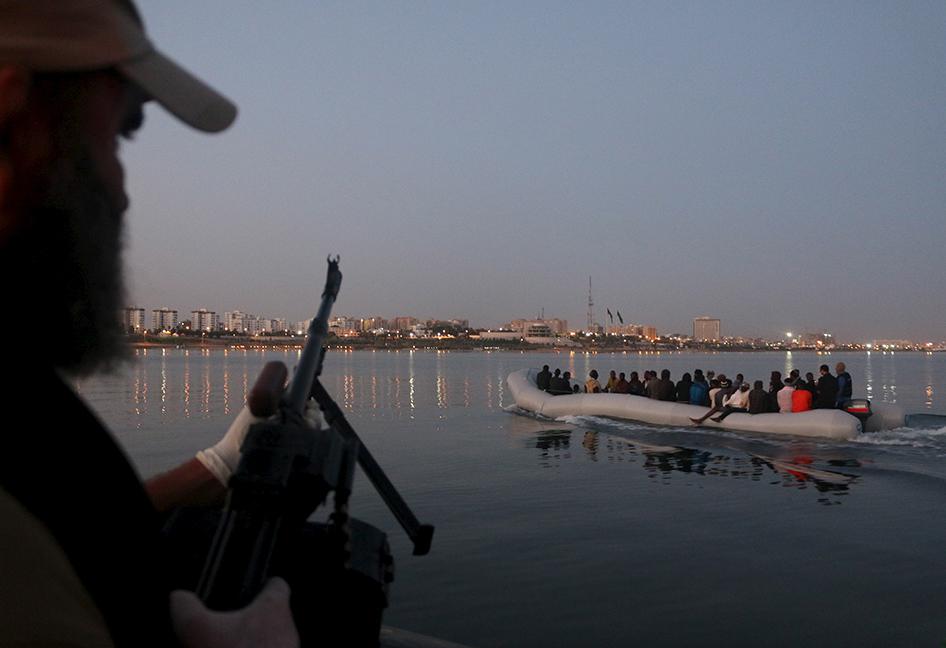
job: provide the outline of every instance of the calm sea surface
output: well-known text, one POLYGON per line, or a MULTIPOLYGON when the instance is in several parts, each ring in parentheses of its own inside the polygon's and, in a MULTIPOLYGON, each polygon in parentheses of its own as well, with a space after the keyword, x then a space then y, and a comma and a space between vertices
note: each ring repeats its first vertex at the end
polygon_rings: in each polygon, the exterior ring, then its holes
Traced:
MULTIPOLYGON (((388 531, 398 567, 386 624, 478 646, 798 646, 942 646, 946 639, 946 426, 931 419, 927 427, 886 432, 840 443, 774 438, 701 429, 663 428, 594 418, 542 421, 515 412, 503 379, 513 370, 550 364, 583 377, 587 371, 670 369, 674 378, 697 367, 767 381, 770 370, 817 371, 817 365, 846 362, 858 396, 901 403, 908 412, 946 414, 946 354, 568 354, 405 351, 329 353, 322 380, 419 518, 438 527, 430 556, 411 557, 409 543, 365 477, 357 476, 353 515, 388 531)), ((294 364, 296 352, 168 350, 140 351, 122 373, 77 384, 80 393, 112 428, 144 476, 169 468, 216 441, 238 411, 259 369, 269 359, 294 364)))

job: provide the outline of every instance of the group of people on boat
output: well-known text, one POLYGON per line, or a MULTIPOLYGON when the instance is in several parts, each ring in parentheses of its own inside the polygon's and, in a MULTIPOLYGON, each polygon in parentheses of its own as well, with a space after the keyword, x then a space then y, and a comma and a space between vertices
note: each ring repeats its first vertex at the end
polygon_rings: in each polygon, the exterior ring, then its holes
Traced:
POLYGON ((661 370, 659 377, 656 371, 645 371, 642 378, 636 371, 630 372, 630 377, 612 370, 606 383, 602 386, 597 370, 591 370, 583 386, 576 384, 572 385, 570 372, 556 369, 552 373, 546 364, 536 377, 537 387, 554 395, 578 393, 606 393, 625 394, 659 400, 693 404, 710 408, 703 417, 690 419, 698 425, 708 418, 719 422, 733 412, 745 412, 750 414, 801 412, 817 408, 824 409, 842 408, 852 397, 852 379, 843 362, 838 362, 835 368, 836 375, 832 375, 827 364, 820 365, 818 379, 809 371, 803 379, 796 368, 784 379, 780 371, 772 371, 768 387, 760 379, 751 384, 738 372, 733 380, 709 370, 705 373, 700 369, 684 373, 679 381, 674 382, 668 369, 661 370))

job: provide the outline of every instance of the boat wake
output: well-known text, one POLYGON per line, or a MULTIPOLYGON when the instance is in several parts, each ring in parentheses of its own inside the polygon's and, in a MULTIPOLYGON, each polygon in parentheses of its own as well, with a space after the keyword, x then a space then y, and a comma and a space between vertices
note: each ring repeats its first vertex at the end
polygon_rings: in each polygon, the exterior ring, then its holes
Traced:
POLYGON ((851 440, 852 443, 883 446, 898 446, 929 449, 935 449, 946 453, 946 426, 936 429, 899 428, 892 430, 863 433, 851 440))

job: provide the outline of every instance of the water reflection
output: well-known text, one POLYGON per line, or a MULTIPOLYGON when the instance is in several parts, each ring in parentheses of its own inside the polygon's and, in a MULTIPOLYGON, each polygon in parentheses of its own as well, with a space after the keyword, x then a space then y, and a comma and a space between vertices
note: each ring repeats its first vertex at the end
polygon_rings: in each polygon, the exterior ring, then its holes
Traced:
MULTIPOLYGON (((580 435, 584 457, 590 461, 639 463, 652 479, 668 484, 672 483, 674 475, 681 474, 703 478, 714 477, 757 482, 801 491, 814 490, 818 495, 816 502, 822 505, 833 506, 843 502, 839 498, 848 494, 852 486, 860 482, 860 476, 816 467, 811 455, 797 454, 787 458, 778 458, 736 451, 730 454, 677 446, 660 446, 589 430, 556 430, 542 430, 527 446, 537 448, 539 464, 543 467, 559 467, 564 460, 572 459, 570 448, 572 434, 580 435)), ((853 459, 830 459, 825 462, 833 468, 859 468, 860 463, 853 459)))

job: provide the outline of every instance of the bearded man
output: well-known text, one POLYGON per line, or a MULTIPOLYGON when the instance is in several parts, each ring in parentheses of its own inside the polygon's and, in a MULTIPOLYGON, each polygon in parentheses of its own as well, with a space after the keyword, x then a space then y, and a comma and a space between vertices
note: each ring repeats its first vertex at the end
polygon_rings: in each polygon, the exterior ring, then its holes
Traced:
POLYGON ((247 610, 223 615, 207 611, 191 593, 170 593, 159 545, 158 509, 217 498, 238 458, 239 443, 249 418, 245 413, 219 444, 145 486, 110 434, 69 387, 67 379, 112 367, 123 355, 117 313, 123 302, 120 254, 124 213, 128 206, 117 143, 143 125, 142 103, 153 99, 190 126, 209 133, 226 129, 236 117, 235 106, 154 49, 131 2, 119 0, 0 0, 0 270, 3 276, 2 325, 8 348, 0 381, 0 399, 8 414, 0 467, 0 646, 290 646, 298 642, 288 609, 288 589, 283 581, 273 581, 247 610), (25 345, 14 336, 24 320, 40 317, 55 324, 55 336, 39 345, 25 345), (18 413, 25 423, 9 424, 18 413))

